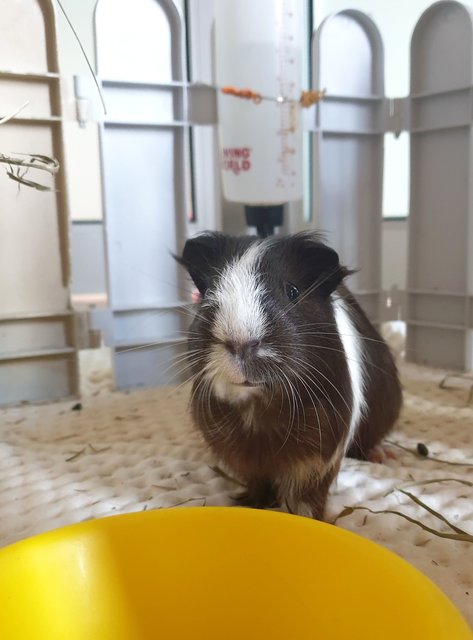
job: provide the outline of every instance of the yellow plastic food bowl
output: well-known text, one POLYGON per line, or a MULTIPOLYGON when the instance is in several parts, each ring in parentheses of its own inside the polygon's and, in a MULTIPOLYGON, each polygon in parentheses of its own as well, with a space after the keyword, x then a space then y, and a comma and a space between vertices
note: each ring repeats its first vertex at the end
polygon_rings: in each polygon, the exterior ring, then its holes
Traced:
POLYGON ((342 639, 385 640, 471 640, 472 636, 464 620, 444 595, 423 575, 392 553, 360 537, 333 526, 286 514, 234 508, 185 508, 116 516, 87 522, 30 538, 0 550, 0 639, 5 640, 125 640, 157 639, 254 640, 342 639))

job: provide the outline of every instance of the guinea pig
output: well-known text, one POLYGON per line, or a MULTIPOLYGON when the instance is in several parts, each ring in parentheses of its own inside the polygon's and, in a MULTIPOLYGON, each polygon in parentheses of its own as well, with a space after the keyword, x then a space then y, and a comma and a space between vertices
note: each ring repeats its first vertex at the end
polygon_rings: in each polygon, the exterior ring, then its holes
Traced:
POLYGON ((218 233, 206 233, 187 241, 179 261, 187 270, 200 293, 200 300, 189 333, 188 342, 193 378, 191 409, 193 421, 217 457, 245 483, 247 489, 237 500, 242 504, 259 507, 279 505, 296 514, 322 519, 329 489, 345 455, 365 459, 393 426, 400 412, 402 397, 397 369, 388 347, 343 282, 351 272, 340 264, 337 253, 323 243, 319 235, 311 231, 285 237, 232 237, 218 233))

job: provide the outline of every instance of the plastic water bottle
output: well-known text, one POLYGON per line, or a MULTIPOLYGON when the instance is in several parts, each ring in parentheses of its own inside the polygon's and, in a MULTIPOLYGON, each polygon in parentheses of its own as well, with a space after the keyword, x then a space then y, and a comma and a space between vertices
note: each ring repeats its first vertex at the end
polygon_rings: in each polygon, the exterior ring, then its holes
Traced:
POLYGON ((216 0, 216 20, 215 25, 216 47, 215 55, 217 86, 222 87, 230 86, 239 89, 248 89, 274 100, 263 100, 259 103, 231 95, 218 94, 219 143, 224 196, 229 200, 254 205, 262 205, 282 203, 302 199, 302 142, 301 109, 298 103, 301 91, 302 21, 302 0, 216 0))

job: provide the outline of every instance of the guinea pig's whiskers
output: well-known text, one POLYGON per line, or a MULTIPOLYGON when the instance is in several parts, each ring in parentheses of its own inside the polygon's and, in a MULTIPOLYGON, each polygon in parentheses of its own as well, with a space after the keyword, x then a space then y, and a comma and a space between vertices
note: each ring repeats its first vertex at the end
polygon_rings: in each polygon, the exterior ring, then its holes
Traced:
MULTIPOLYGON (((300 405, 302 410, 303 418, 303 425, 302 423, 303 429, 307 424, 307 417, 305 409, 304 403, 298 389, 294 384, 292 386, 297 394, 298 399, 299 397, 300 405)), ((297 433, 296 437, 296 441, 299 442, 300 434, 300 421, 299 410, 298 412, 297 433)), ((289 366, 289 373, 293 374, 297 373, 289 366)))
POLYGON ((198 363, 207 353, 207 350, 204 350, 198 348, 190 349, 184 353, 173 356, 167 361, 171 363, 165 370, 167 372, 173 367, 186 362, 190 363, 190 365, 198 363))
POLYGON ((300 421, 298 399, 302 403, 301 395, 296 393, 296 389, 294 385, 284 369, 280 365, 276 365, 281 377, 279 378, 280 382, 284 384, 285 389, 287 389, 287 396, 289 404, 289 423, 288 434, 283 446, 287 441, 294 425, 296 418, 296 412, 297 414, 297 420, 300 421))
MULTIPOLYGON (((300 381, 303 383, 307 390, 307 392, 315 410, 320 429, 320 421, 317 409, 314 400, 315 400, 314 393, 310 389, 310 385, 312 384, 318 392, 322 394, 323 398, 325 398, 329 404, 334 410, 337 415, 340 415, 338 411, 334 406, 329 396, 324 390, 318 383, 316 379, 311 374, 306 371, 300 378, 300 381), (307 381, 307 385, 305 384, 307 381)), ((327 421, 330 425, 330 421, 324 401, 319 404, 325 415, 327 421)), ((298 366, 305 368, 302 363, 298 363, 298 366)))
POLYGON ((285 400, 286 396, 289 404, 290 404, 290 400, 287 388, 283 380, 280 378, 279 371, 276 370, 277 366, 278 365, 274 365, 275 373, 277 380, 278 388, 281 392, 281 396, 280 409, 279 416, 281 417, 284 408, 285 400))
MULTIPOLYGON (((329 407, 333 410, 334 416, 336 421, 340 420, 342 424, 346 424, 343 418, 331 399, 325 391, 321 389, 322 394, 326 400, 329 407)), ((331 434, 335 440, 336 438, 332 424, 332 420, 329 416, 325 404, 325 402, 321 402, 321 405, 325 414, 327 420, 326 424, 330 427, 331 434)), ((306 373, 305 376, 309 384, 312 382, 315 386, 317 384, 314 379, 310 374, 306 373)))
POLYGON ((181 367, 181 369, 176 373, 176 377, 180 373, 189 368, 193 366, 197 363, 199 359, 199 355, 189 354, 184 354, 186 355, 175 359, 164 369, 163 373, 167 373, 171 371, 176 367, 181 367))
POLYGON ((268 386, 271 394, 267 402, 267 406, 269 407, 272 403, 275 396, 276 390, 276 385, 275 385, 273 380, 271 380, 268 386))
POLYGON ((181 375, 186 371, 188 371, 193 365, 194 367, 194 363, 188 360, 184 360, 179 362, 170 362, 162 371, 163 375, 172 371, 173 371, 172 375, 176 382, 180 379, 181 375))
POLYGON ((197 373, 191 375, 182 382, 179 384, 175 385, 176 390, 180 390, 184 387, 192 382, 197 378, 198 374, 197 373))
MULTIPOLYGON (((333 410, 335 415, 340 419, 342 424, 346 423, 339 411, 336 407, 325 389, 321 386, 316 378, 308 372, 308 367, 312 367, 317 373, 321 373, 314 367, 313 367, 301 359, 288 357, 292 361, 297 365, 295 366, 301 367, 305 373, 301 374, 304 375, 309 384, 312 383, 313 385, 326 400, 328 404, 333 410)), ((329 425, 331 425, 331 420, 329 417, 326 409, 324 403, 320 403, 323 409, 329 425)), ((333 428, 332 433, 333 435, 333 428)))
POLYGON ((301 324, 297 326, 301 328, 308 327, 320 327, 322 326, 334 328, 337 326, 335 321, 323 322, 315 322, 311 321, 306 323, 301 323, 301 324))
MULTIPOLYGON (((321 356, 315 353, 311 353, 311 357, 317 358, 319 360, 323 363, 325 367, 329 369, 330 373, 335 377, 335 373, 331 365, 321 356)), ((285 345, 287 349, 291 349, 296 350, 298 346, 299 347, 304 347, 311 346, 313 345, 296 344, 298 345, 289 343, 285 345)), ((301 361, 306 362, 305 360, 301 360, 301 361)))
POLYGON ((298 329, 298 335, 305 335, 310 336, 325 337, 332 336, 335 338, 339 336, 345 336, 355 338, 366 341, 378 343, 385 344, 385 340, 365 337, 358 333, 354 334, 340 333, 336 331, 332 332, 324 332, 316 331, 312 332, 302 331, 299 332, 299 326, 298 329))
MULTIPOLYGON (((300 422, 300 416, 298 404, 298 401, 303 405, 300 395, 294 387, 286 373, 276 364, 277 369, 287 382, 287 395, 289 404, 290 413, 289 422, 285 438, 282 444, 275 454, 278 454, 284 447, 290 438, 296 417, 296 411, 297 413, 298 426, 300 422)), ((286 386, 281 377, 279 381, 283 382, 285 389, 286 386)))
MULTIPOLYGON (((322 431, 320 419, 316 406, 314 397, 310 389, 310 378, 308 378, 308 384, 306 384, 304 377, 301 377, 300 380, 304 387, 314 410, 315 416, 317 420, 319 431, 319 451, 322 452, 322 431)), ((328 416, 325 407, 322 405, 323 408, 328 420, 328 416)))
POLYGON ((198 404, 201 410, 204 414, 207 412, 209 416, 211 421, 213 422, 213 414, 211 410, 210 403, 210 397, 211 379, 204 377, 202 377, 195 391, 197 391, 200 385, 203 385, 198 397, 198 404))
MULTIPOLYGON (((288 356, 288 359, 294 363, 297 367, 302 368, 305 373, 305 379, 310 383, 312 383, 315 388, 328 402, 337 413, 341 417, 339 413, 333 405, 329 396, 327 393, 319 383, 317 379, 308 371, 307 363, 303 359, 299 358, 288 356)), ((304 376, 301 377, 300 371, 292 369, 298 379, 302 381, 304 376)), ((326 416, 327 420, 329 419, 324 404, 321 404, 326 416)), ((313 394, 310 394, 311 399, 313 394)))
POLYGON ((201 314, 199 305, 195 305, 194 308, 187 313, 191 320, 193 320, 196 318, 200 320, 203 324, 209 326, 211 323, 210 319, 201 314))
POLYGON ((211 393, 211 389, 216 376, 215 375, 212 377, 209 376, 208 381, 206 400, 207 400, 207 410, 210 416, 211 416, 211 421, 215 423, 214 417, 212 409, 211 398, 212 397, 211 393))
POLYGON ((120 264, 128 269, 128 271, 143 275, 147 277, 151 280, 154 285, 164 285, 168 288, 178 292, 180 291, 191 294, 191 290, 181 284, 160 278, 156 277, 156 274, 137 266, 136 263, 125 259, 121 255, 120 260, 120 264))
MULTIPOLYGON (((160 349, 169 348, 170 344, 165 342, 164 344, 160 341, 155 341, 123 349, 117 350, 115 355, 119 356, 126 353, 147 349, 160 349)), ((188 332, 180 332, 185 334, 188 332)))
MULTIPOLYGON (((310 382, 310 378, 308 378, 308 385, 303 377, 299 377, 299 382, 302 384, 306 391, 314 411, 318 426, 319 439, 319 452, 323 451, 322 450, 322 429, 319 414, 316 406, 314 397, 311 391, 309 386, 310 382)), ((309 441, 315 444, 315 440, 309 438, 306 430, 305 429, 304 437, 304 441, 309 442, 309 441)), ((322 403, 322 407, 326 415, 328 421, 328 416, 325 408, 322 403)), ((291 368, 292 373, 298 373, 295 371, 291 368)))
POLYGON ((192 404, 196 398, 199 390, 205 391, 205 385, 208 385, 208 381, 205 376, 203 376, 200 372, 197 374, 196 381, 193 386, 189 401, 189 404, 192 404), (200 375, 200 380, 199 378, 200 375))
POLYGON ((281 372, 288 384, 288 388, 291 395, 292 405, 292 418, 290 421, 287 436, 281 448, 283 448, 287 441, 289 437, 295 422, 296 418, 296 412, 297 414, 297 421, 299 422, 300 419, 296 393, 295 392, 294 387, 286 373, 281 368, 281 372))
MULTIPOLYGON (((330 379, 319 369, 305 360, 299 359, 299 364, 304 366, 306 369, 308 368, 313 370, 315 374, 322 377, 337 393, 349 412, 351 410, 347 403, 345 399, 342 395, 340 391, 330 379)), ((328 400, 328 395, 327 398, 328 400)))
POLYGON ((280 408, 279 417, 281 417, 284 407, 285 401, 285 397, 290 405, 290 400, 287 388, 284 382, 280 375, 281 370, 279 366, 274 362, 272 369, 274 374, 272 384, 274 389, 279 391, 281 400, 280 404, 280 408))
POLYGON ((236 430, 239 424, 239 419, 238 415, 234 412, 230 411, 222 420, 218 422, 217 427, 214 431, 214 433, 218 433, 224 436, 226 440, 230 441, 236 430))
MULTIPOLYGON (((186 374, 186 378, 180 383, 175 385, 179 390, 183 387, 196 380, 198 376, 198 372, 194 373, 193 374, 191 370, 190 374, 186 374)), ((190 369, 194 366, 194 362, 189 365, 187 365, 181 368, 174 376, 177 380, 181 377, 190 369)))
MULTIPOLYGON (((313 370, 317 375, 322 376, 326 382, 328 382, 331 387, 335 390, 346 407, 349 413, 351 413, 351 408, 348 404, 338 388, 335 385, 324 373, 311 364, 303 360, 305 366, 313 370)), ((343 417, 342 420, 343 422, 343 417)))
POLYGON ((232 437, 238 425, 238 416, 231 412, 229 412, 223 420, 216 420, 213 413, 211 402, 212 397, 211 390, 212 384, 215 376, 212 378, 208 377, 206 380, 206 385, 200 395, 199 404, 203 412, 206 412, 210 419, 210 423, 214 426, 208 426, 208 431, 211 436, 221 436, 226 440, 230 440, 232 437))
MULTIPOLYGON (((315 404, 313 395, 309 387, 304 378, 300 376, 296 370, 289 366, 289 371, 298 378, 298 380, 303 386, 312 405, 319 427, 319 435, 321 439, 321 428, 319 416, 315 404)), ((304 419, 304 428, 308 423, 304 405, 302 401, 301 402, 303 407, 304 419)), ((299 442, 299 427, 298 432, 297 442, 299 442)), ((321 447, 321 441, 320 444, 321 447)))
POLYGON ((347 360, 351 361, 356 362, 363 365, 367 364, 371 367, 378 370, 384 374, 395 379, 395 376, 383 368, 376 365, 365 355, 363 360, 356 359, 354 358, 350 358, 346 355, 344 350, 326 346, 322 345, 314 345, 307 344, 303 345, 296 345, 306 348, 326 350, 340 353, 344 355, 347 360))

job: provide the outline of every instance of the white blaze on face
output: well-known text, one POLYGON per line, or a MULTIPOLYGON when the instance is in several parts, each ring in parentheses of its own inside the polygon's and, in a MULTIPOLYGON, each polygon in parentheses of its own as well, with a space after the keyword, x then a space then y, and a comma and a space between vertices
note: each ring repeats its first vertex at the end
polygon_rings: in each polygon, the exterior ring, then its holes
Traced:
POLYGON ((267 324, 263 306, 264 288, 258 273, 258 268, 264 249, 260 242, 251 246, 241 257, 236 259, 223 270, 217 286, 212 295, 212 300, 215 304, 217 309, 214 322, 213 333, 218 340, 242 343, 263 338, 266 330, 267 324))

